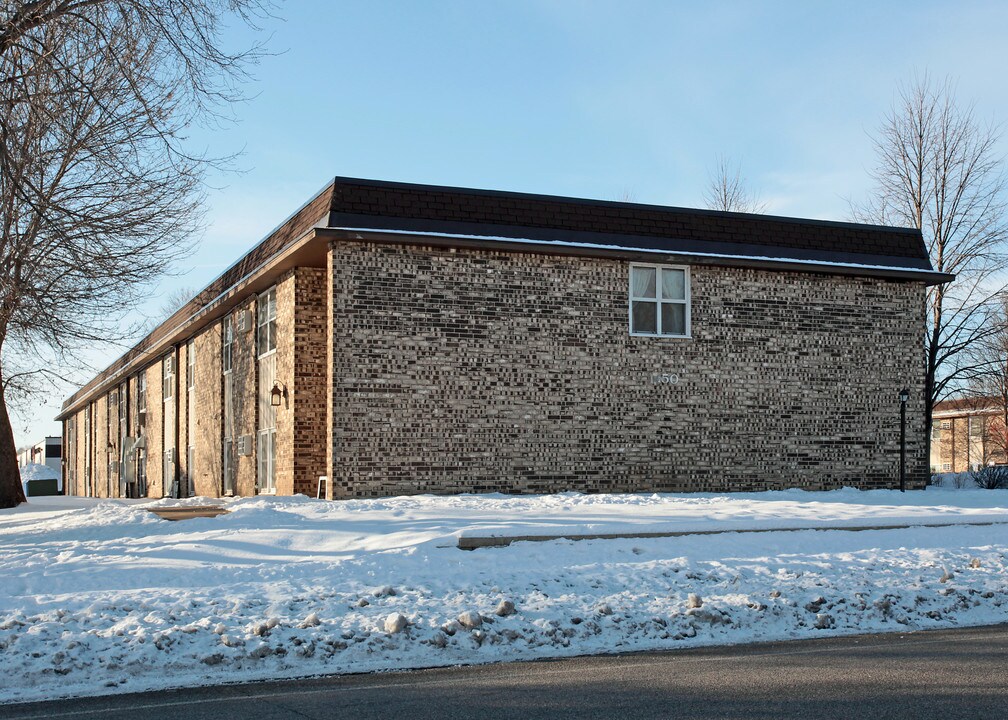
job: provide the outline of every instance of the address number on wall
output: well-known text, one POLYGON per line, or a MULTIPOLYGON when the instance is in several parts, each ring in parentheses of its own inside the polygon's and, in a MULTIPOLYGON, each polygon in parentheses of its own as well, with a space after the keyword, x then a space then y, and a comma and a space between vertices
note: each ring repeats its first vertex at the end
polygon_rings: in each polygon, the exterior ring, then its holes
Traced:
POLYGON ((674 385, 679 383, 679 375, 673 372, 667 373, 655 373, 651 375, 651 382, 655 385, 674 385))

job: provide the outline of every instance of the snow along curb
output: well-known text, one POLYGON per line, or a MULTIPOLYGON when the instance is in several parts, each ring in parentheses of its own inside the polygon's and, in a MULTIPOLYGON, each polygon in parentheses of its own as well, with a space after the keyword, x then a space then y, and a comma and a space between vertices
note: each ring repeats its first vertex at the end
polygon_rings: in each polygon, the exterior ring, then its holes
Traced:
POLYGON ((952 527, 1008 525, 1008 521, 977 521, 972 522, 922 523, 907 524, 839 526, 835 525, 810 527, 741 528, 718 530, 694 530, 632 533, 604 533, 592 534, 566 533, 535 535, 495 536, 459 536, 457 543, 458 549, 467 550, 490 547, 506 547, 516 542, 544 542, 560 540, 568 540, 572 541, 587 540, 645 539, 679 537, 698 535, 717 535, 733 533, 756 533, 818 531, 847 531, 852 532, 920 528, 939 528, 952 527))

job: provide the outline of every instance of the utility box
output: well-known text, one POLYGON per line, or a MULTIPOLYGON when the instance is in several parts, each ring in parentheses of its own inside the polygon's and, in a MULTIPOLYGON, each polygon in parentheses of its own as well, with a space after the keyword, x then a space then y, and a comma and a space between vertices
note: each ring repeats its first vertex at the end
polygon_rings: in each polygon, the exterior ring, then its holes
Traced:
POLYGON ((54 478, 52 479, 45 479, 29 480, 25 483, 26 487, 26 495, 29 497, 52 496, 59 495, 58 480, 54 478))

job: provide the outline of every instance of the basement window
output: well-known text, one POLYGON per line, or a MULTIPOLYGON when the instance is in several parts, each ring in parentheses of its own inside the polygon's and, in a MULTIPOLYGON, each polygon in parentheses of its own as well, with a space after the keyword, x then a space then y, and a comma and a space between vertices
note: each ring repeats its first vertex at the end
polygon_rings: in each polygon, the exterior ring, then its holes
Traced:
POLYGON ((629 287, 629 312, 630 332, 631 336, 654 336, 686 338, 690 337, 690 287, 689 268, 684 266, 632 264, 630 268, 629 287))

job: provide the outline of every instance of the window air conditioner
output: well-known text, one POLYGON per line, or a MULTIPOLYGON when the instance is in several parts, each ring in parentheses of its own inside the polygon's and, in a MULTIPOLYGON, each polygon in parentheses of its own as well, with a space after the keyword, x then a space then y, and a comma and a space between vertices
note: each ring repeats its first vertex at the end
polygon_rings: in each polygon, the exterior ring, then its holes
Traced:
POLYGON ((253 451, 253 439, 252 435, 248 434, 246 435, 242 435, 237 438, 236 449, 239 456, 251 456, 253 451))
POLYGON ((247 310, 241 310, 236 314, 235 321, 235 326, 238 331, 243 332, 249 332, 252 328, 251 312, 247 310))

